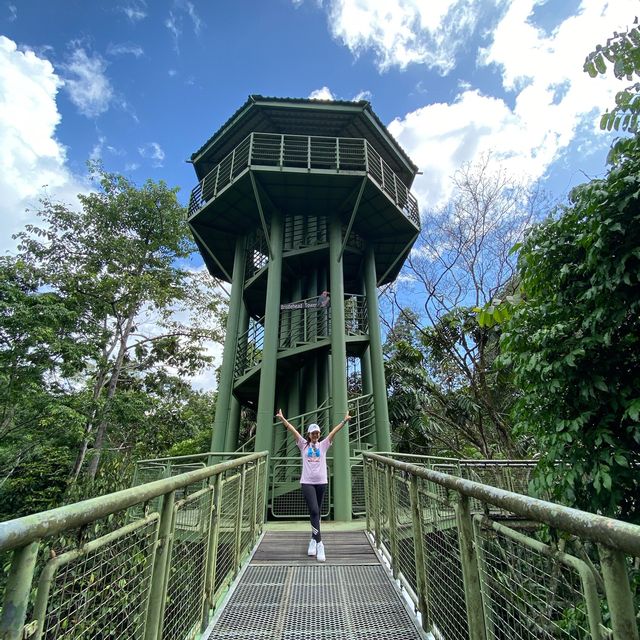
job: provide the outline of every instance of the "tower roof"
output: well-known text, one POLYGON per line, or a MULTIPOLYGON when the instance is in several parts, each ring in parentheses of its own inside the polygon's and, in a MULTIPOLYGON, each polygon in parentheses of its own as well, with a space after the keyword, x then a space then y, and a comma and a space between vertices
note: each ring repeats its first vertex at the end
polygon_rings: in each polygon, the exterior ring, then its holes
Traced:
POLYGON ((200 180, 236 146, 252 132, 274 133, 295 135, 358 138, 366 138, 409 188, 418 169, 373 111, 368 100, 344 101, 269 97, 250 95, 245 103, 224 123, 202 147, 192 154, 191 159, 200 180))

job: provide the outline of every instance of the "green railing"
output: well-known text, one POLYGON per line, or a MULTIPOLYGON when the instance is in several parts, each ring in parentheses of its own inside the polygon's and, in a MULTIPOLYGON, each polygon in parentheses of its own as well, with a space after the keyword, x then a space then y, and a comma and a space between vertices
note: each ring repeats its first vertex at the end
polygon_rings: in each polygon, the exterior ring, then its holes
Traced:
POLYGON ((188 215, 192 216, 217 197, 249 168, 281 168, 345 172, 366 172, 399 209, 416 227, 420 226, 419 210, 417 200, 402 181, 366 139, 321 137, 266 133, 251 133, 197 184, 191 193, 188 215))
POLYGON ((579 638, 629 640, 638 640, 640 527, 544 501, 459 477, 482 468, 443 459, 428 459, 423 466, 364 451, 364 480, 366 499, 367 527, 377 546, 387 557, 394 576, 403 584, 418 610, 423 628, 439 640, 518 640, 579 638), (457 475, 434 470, 439 465, 452 468, 457 475))
POLYGON ((244 557, 253 547, 261 531, 266 501, 267 453, 256 453, 212 466, 208 466, 46 512, 0 523, 0 553, 12 555, 0 620, 0 640, 28 638, 54 640, 81 638, 132 638, 150 640, 184 640, 197 637, 206 626, 220 597, 238 572, 244 557))
MULTIPOLYGON (((331 334, 331 309, 329 305, 323 306, 320 296, 280 304, 278 346, 279 350, 285 350, 307 345, 329 338, 331 334)), ((258 319, 250 318, 248 330, 239 335, 234 363, 234 375, 236 379, 242 377, 261 363, 264 346, 265 316, 258 319)), ((344 327, 345 335, 352 337, 366 336, 369 330, 367 311, 366 296, 358 294, 346 294, 344 300, 345 323, 344 327)))

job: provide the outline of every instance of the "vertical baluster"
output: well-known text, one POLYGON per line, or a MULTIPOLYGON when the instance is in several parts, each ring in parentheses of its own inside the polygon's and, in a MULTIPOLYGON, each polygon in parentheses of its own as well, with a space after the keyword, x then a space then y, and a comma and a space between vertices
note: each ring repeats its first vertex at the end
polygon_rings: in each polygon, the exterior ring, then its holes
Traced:
POLYGON ((418 604, 418 608, 421 614, 421 620, 422 628, 426 631, 431 627, 430 614, 428 607, 429 600, 427 591, 428 587, 426 579, 424 545, 424 538, 422 526, 422 513, 418 488, 418 478, 413 474, 410 479, 410 497, 412 516, 413 534, 415 557, 416 581, 418 604))
POLYGON ((156 640, 162 637, 162 629, 164 606, 166 601, 170 567, 171 542, 173 537, 175 524, 174 519, 175 491, 171 491, 163 496, 163 500, 155 558, 149 594, 149 603, 145 631, 145 640, 156 640))
POLYGON ((633 596, 630 589, 628 572, 624 553, 599 544, 598 547, 607 600, 611 617, 613 636, 616 640, 638 640, 639 636, 634 607, 633 596))
POLYGON ((21 640, 23 636, 23 629, 39 547, 39 542, 32 542, 14 551, 7 581, 0 625, 0 639, 5 640, 21 640))

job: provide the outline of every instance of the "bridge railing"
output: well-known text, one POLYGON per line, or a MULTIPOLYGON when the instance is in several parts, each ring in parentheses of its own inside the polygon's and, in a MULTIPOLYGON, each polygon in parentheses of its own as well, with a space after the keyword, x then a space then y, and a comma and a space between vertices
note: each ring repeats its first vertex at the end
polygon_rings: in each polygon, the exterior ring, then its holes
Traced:
POLYGON ((129 638, 175 640, 194 638, 205 628, 217 602, 238 571, 244 558, 260 535, 265 510, 267 467, 267 453, 255 453, 56 509, 0 523, 0 553, 11 552, 11 561, 0 619, 1 640, 36 639, 59 640, 81 638, 129 638))
POLYGON ((444 473, 432 467, 440 465, 456 467, 456 461, 432 459, 422 466, 364 451, 364 478, 368 529, 378 547, 387 557, 394 575, 406 588, 421 616, 422 626, 438 640, 508 640, 575 638, 638 640, 638 605, 637 586, 640 554, 640 527, 534 498, 464 478, 464 465, 457 465, 458 473, 444 473))

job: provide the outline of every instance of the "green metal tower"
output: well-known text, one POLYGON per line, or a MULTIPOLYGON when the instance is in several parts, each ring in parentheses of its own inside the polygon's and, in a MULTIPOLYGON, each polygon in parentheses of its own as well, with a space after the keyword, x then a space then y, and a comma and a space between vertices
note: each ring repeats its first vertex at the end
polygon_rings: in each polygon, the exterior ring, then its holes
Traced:
POLYGON ((348 409, 355 419, 339 433, 331 451, 333 458, 329 494, 335 520, 350 520, 363 492, 356 489, 354 451, 359 449, 390 450, 391 445, 376 288, 395 279, 419 232, 418 203, 409 190, 418 170, 365 101, 353 102, 268 98, 254 95, 191 157, 199 182, 191 193, 188 222, 211 275, 231 283, 231 295, 211 451, 268 450, 271 456, 270 508, 274 516, 282 515, 280 507, 295 490, 299 454, 281 426, 273 424, 278 407, 302 430, 308 422, 317 422, 324 428, 338 423, 348 409), (255 433, 250 441, 238 442, 241 408, 256 411, 255 433), (358 370, 359 389, 354 392, 347 376, 348 362, 358 370))

